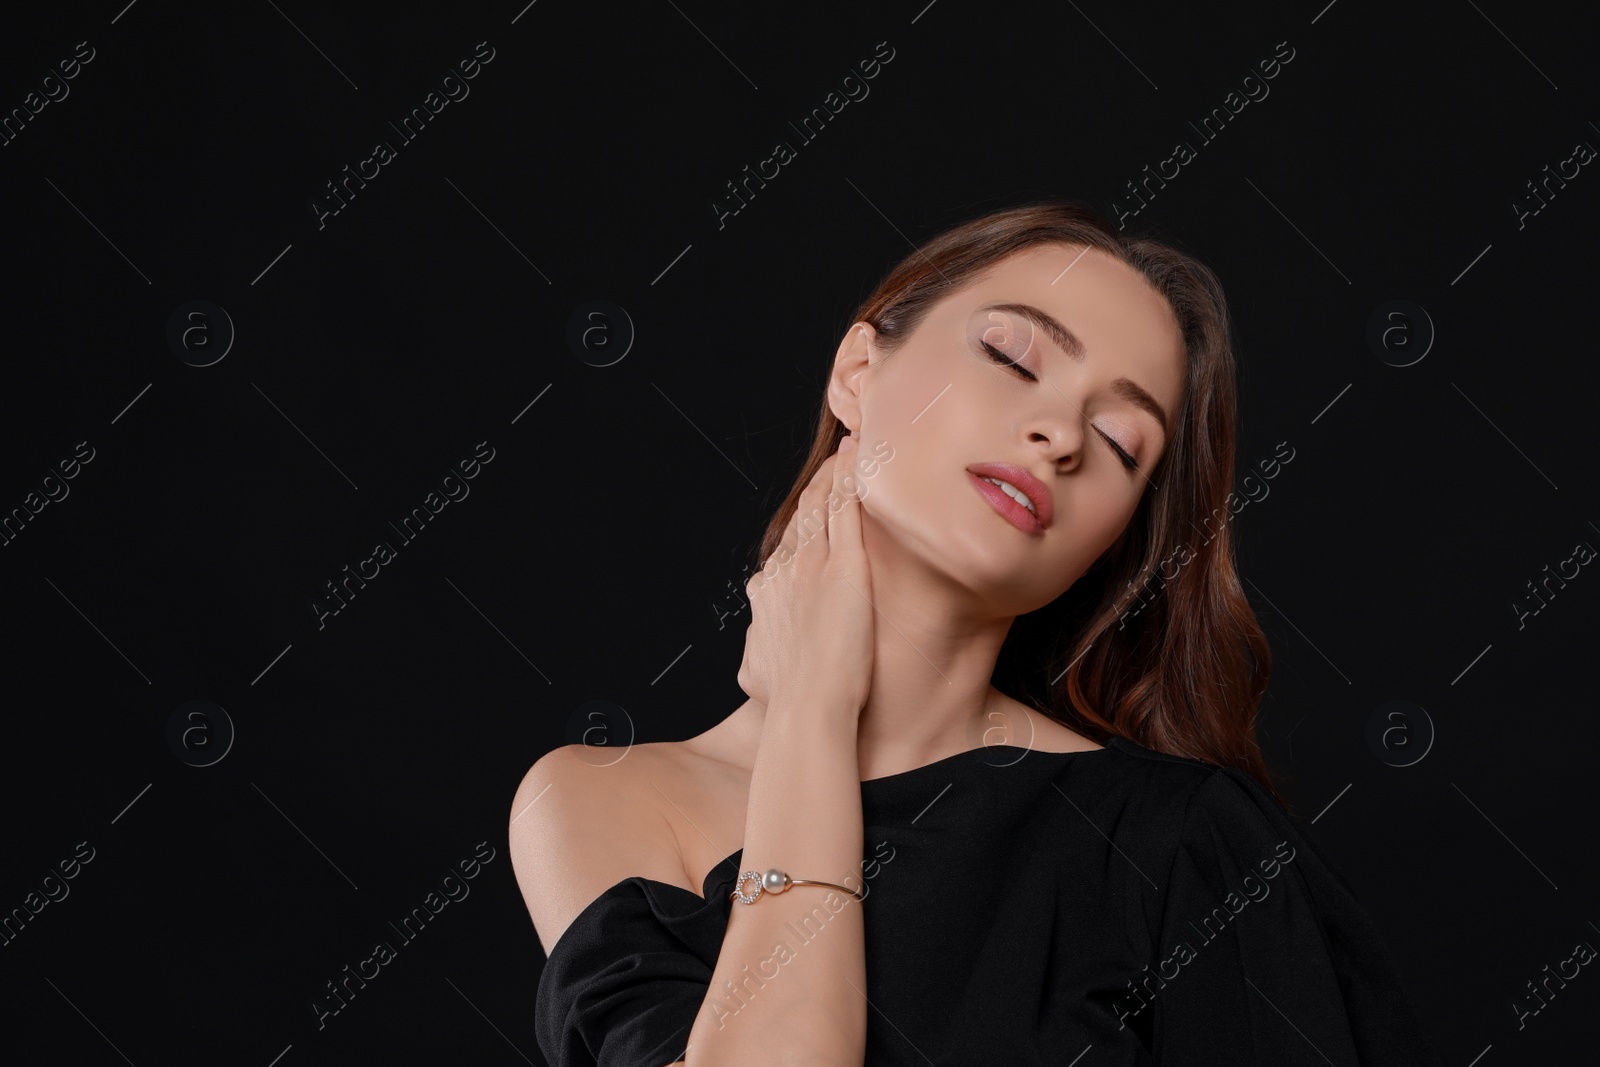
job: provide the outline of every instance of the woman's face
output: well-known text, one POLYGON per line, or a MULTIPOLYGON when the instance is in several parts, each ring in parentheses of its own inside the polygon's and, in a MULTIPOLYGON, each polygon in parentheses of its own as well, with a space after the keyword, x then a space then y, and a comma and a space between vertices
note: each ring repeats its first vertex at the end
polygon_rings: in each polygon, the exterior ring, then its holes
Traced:
POLYGON ((855 326, 840 347, 828 393, 835 415, 859 429, 862 460, 888 454, 863 480, 865 521, 887 533, 903 548, 975 593, 996 612, 1018 616, 1056 599, 1118 538, 1132 515, 1164 450, 1182 397, 1185 358, 1179 328, 1167 304, 1135 270, 1102 251, 1048 244, 1014 254, 932 308, 903 346, 891 354, 878 347, 869 326, 855 326), (1031 498, 1031 510, 972 471, 990 464, 1013 465, 1018 471, 989 470, 1031 498))

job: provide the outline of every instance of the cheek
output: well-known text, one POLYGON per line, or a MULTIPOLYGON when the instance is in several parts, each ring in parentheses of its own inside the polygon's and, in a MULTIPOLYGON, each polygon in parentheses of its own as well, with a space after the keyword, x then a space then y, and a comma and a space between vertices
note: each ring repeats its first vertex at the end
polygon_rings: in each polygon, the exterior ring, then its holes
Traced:
POLYGON ((1096 558, 1120 536, 1132 514, 1136 501, 1131 503, 1126 495, 1120 492, 1100 492, 1095 498, 1083 532, 1083 538, 1092 558, 1096 558))
POLYGON ((877 437, 863 437, 869 444, 854 475, 863 508, 874 517, 885 520, 897 520, 894 525, 925 524, 931 519, 929 485, 934 465, 923 451, 910 446, 903 436, 893 437, 885 434, 877 437))
POLYGON ((1050 555, 1054 562, 1057 582, 1063 589, 1091 566, 1122 534, 1139 501, 1117 491, 1080 485, 1074 487, 1078 492, 1072 495, 1057 494, 1057 519, 1050 532, 1060 535, 1058 543, 1052 546, 1050 555))
POLYGON ((972 440, 972 429, 963 423, 969 416, 958 401, 966 391, 937 361, 907 349, 891 357, 902 364, 884 369, 889 373, 876 384, 880 387, 862 422, 863 450, 859 477, 869 511, 919 512, 924 519, 931 517, 930 506, 949 502, 949 494, 962 486, 962 450, 959 443, 972 440))
POLYGON ((959 386, 949 384, 948 379, 935 384, 918 377, 906 376, 893 384, 871 409, 870 418, 863 419, 863 438, 869 445, 881 439, 894 450, 896 463, 902 458, 939 451, 941 441, 950 441, 953 435, 969 432, 959 424, 957 406, 954 402, 959 386))

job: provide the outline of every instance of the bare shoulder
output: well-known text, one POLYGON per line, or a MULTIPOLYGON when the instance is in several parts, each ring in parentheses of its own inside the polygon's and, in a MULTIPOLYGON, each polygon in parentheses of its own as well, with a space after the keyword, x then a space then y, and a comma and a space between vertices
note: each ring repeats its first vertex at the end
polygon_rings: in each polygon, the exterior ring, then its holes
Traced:
POLYGON ((987 725, 985 733, 1005 738, 1006 743, 1041 751, 1058 753, 1095 750, 1104 747, 1052 718, 1028 707, 1009 697, 1002 697, 996 710, 985 720, 987 725))
POLYGON ((672 824, 663 814, 650 782, 677 775, 679 763, 668 742, 632 745, 619 757, 612 751, 576 744, 559 747, 539 758, 521 780, 509 812, 508 840, 515 876, 546 955, 573 921, 603 893, 629 877, 640 876, 673 884, 683 884, 683 861, 672 824))

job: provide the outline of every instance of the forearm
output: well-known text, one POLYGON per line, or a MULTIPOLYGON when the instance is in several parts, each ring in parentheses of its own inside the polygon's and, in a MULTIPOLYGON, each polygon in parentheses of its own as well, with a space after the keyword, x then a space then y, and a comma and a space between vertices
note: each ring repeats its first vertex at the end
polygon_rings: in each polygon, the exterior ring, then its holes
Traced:
MULTIPOLYGON (((688 1067, 719 1067, 758 1061, 771 1067, 824 1064, 834 1067, 859 1067, 864 1057, 866 1019, 864 937, 861 901, 827 886, 795 885, 781 894, 764 893, 754 906, 733 900, 726 933, 705 1000, 688 1037, 688 1067)), ((741 869, 760 871, 776 866, 796 876, 862 889, 863 829, 855 716, 797 704, 769 706, 750 784, 741 869)))

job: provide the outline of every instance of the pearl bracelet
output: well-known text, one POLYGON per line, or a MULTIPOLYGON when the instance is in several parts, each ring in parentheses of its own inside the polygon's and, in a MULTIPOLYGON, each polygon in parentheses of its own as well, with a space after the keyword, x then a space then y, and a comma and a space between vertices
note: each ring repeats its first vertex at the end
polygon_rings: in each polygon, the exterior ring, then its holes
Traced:
POLYGON ((763 873, 752 870, 743 872, 736 883, 736 888, 729 898, 736 897, 744 904, 754 904, 764 892, 773 894, 785 892, 791 885, 802 884, 826 886, 840 890, 853 896, 863 902, 865 898, 863 893, 829 882, 796 878, 792 878, 788 873, 777 868, 769 868, 763 873), (752 880, 757 883, 753 895, 746 896, 743 888, 745 883, 752 880))

